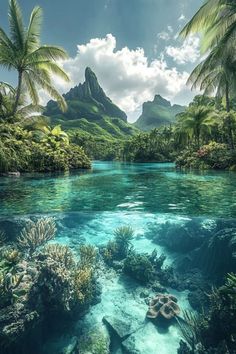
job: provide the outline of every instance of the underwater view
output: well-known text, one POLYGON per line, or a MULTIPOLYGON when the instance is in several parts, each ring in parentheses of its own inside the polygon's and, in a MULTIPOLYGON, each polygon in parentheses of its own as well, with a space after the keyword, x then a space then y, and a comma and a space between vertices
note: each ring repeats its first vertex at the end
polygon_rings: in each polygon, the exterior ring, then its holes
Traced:
MULTIPOLYGON (((205 293, 210 292, 212 284, 221 284, 222 275, 234 269, 236 262, 235 255, 236 249, 235 236, 229 238, 230 230, 236 235, 236 211, 234 201, 236 175, 232 172, 184 172, 176 170, 174 164, 131 164, 116 162, 93 162, 92 170, 62 174, 50 174, 43 176, 30 174, 20 178, 2 178, 0 182, 1 204, 0 228, 13 240, 20 234, 23 226, 30 220, 35 223, 51 218, 55 220, 56 233, 54 239, 49 243, 48 253, 52 245, 67 246, 77 258, 81 245, 91 245, 98 251, 104 260, 97 258, 94 272, 96 280, 92 304, 81 317, 81 311, 72 316, 59 318, 52 312, 52 318, 48 319, 41 330, 37 329, 31 340, 26 340, 27 349, 32 345, 32 353, 74 353, 78 342, 89 349, 80 352, 105 353, 119 353, 168 354, 177 353, 181 339, 186 340, 186 333, 179 322, 186 310, 194 314, 200 312, 209 300, 205 293), (157 293, 174 297, 166 301, 175 306, 180 319, 176 321, 173 316, 160 322, 155 320, 155 311, 150 306, 149 299, 156 299, 157 293), (35 339, 38 343, 35 349, 35 339)), ((14 326, 17 327, 25 314, 21 313, 14 326)), ((1 319, 0 326, 6 325, 6 320, 1 319)), ((32 325, 38 322, 32 315, 32 325)), ((19 335, 15 328, 11 335, 19 335)), ((9 250, 8 258, 14 250, 9 250)), ((28 274, 23 282, 27 283, 28 274)), ((212 341, 215 334, 212 329, 212 341)))
POLYGON ((56 0, 0 0, 0 354, 236 354, 236 0, 56 0))

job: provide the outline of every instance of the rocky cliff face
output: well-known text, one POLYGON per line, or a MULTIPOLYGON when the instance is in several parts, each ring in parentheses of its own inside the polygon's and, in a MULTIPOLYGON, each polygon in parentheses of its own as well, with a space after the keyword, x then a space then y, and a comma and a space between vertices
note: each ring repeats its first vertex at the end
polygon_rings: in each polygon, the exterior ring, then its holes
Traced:
POLYGON ((183 112, 185 108, 184 106, 176 105, 172 106, 170 102, 159 95, 156 95, 153 101, 148 101, 143 104, 143 110, 142 114, 138 119, 134 125, 142 130, 148 131, 154 128, 159 127, 164 125, 168 125, 175 122, 175 118, 176 114, 183 112))
MULTIPOLYGON (((65 114, 65 118, 70 119, 78 119, 79 117, 89 119, 93 119, 97 116, 102 116, 104 115, 115 118, 119 118, 126 122, 127 122, 127 117, 125 113, 108 98, 103 90, 99 84, 96 76, 94 72, 88 67, 87 67, 85 71, 85 82, 74 87, 67 93, 64 96, 68 104, 68 110, 65 114)), ((62 114, 59 110, 55 108, 56 103, 54 101, 50 101, 47 106, 46 114, 50 116, 53 114, 62 114)))
POLYGON ((108 98, 99 84, 96 75, 90 68, 86 68, 85 73, 85 82, 76 86, 64 95, 68 108, 66 112, 61 112, 56 102, 52 101, 48 102, 44 114, 49 117, 49 122, 52 126, 59 125, 66 131, 75 131, 84 134, 89 134, 98 138, 105 138, 110 140, 115 139, 124 139, 135 134, 139 131, 135 126, 128 123, 126 114, 108 98))

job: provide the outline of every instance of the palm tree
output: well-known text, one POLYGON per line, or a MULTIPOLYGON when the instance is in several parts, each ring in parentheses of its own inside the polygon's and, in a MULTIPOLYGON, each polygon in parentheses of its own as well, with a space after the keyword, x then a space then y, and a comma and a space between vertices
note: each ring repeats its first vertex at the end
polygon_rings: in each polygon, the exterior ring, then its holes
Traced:
POLYGON ((182 132, 190 139, 194 137, 196 145, 199 150, 200 147, 200 139, 203 134, 210 131, 212 126, 216 124, 215 117, 211 108, 209 107, 190 105, 190 106, 183 112, 177 115, 177 125, 176 130, 179 134, 182 132))
POLYGON ((204 3, 192 18, 185 26, 182 30, 180 34, 185 38, 191 34, 196 33, 202 33, 202 50, 206 52, 214 47, 221 42, 221 44, 227 45, 234 40, 236 29, 236 4, 234 0, 206 0, 204 3))
POLYGON ((8 36, 1 27, 0 30, 0 65, 9 70, 15 69, 18 74, 18 83, 16 91, 16 96, 11 115, 15 114, 19 105, 22 92, 22 88, 26 88, 29 95, 34 105, 38 105, 39 101, 38 88, 42 88, 58 101, 59 106, 62 110, 66 110, 66 103, 64 99, 55 88, 52 83, 51 75, 56 75, 68 82, 69 80, 67 75, 57 63, 57 60, 68 58, 66 52, 60 47, 45 45, 41 46, 40 41, 40 36, 42 17, 42 9, 38 6, 33 9, 27 29, 24 25, 21 9, 18 4, 17 0, 9 0, 9 15, 10 35, 8 36))
POLYGON ((199 88, 204 91, 204 94, 212 94, 216 93, 216 96, 220 98, 225 97, 226 107, 226 120, 228 123, 228 136, 229 146, 234 150, 233 128, 229 113, 230 113, 230 98, 235 91, 236 81, 236 67, 235 46, 236 24, 236 3, 232 0, 207 0, 180 33, 185 37, 191 33, 198 32, 202 32, 202 49, 210 52, 206 59, 195 68, 188 81, 192 83, 192 87, 199 88))

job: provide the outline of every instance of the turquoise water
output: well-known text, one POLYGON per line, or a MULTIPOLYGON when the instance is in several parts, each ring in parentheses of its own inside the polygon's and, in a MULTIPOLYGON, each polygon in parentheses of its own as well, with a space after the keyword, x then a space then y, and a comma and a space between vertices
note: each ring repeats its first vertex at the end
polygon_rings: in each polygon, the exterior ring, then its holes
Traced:
MULTIPOLYGON (((231 222, 236 218, 236 172, 181 172, 176 170, 174 164, 127 164, 115 162, 94 162, 92 170, 53 175, 25 175, 19 178, 0 178, 0 220, 22 218, 32 215, 37 217, 52 214, 57 219, 58 231, 56 242, 69 245, 73 250, 82 242, 87 242, 98 246, 105 243, 113 237, 113 232, 116 227, 124 225, 133 226, 135 233, 133 244, 136 250, 140 252, 151 252, 156 248, 159 254, 163 253, 167 256, 166 265, 171 264, 175 259, 176 255, 169 252, 155 241, 155 235, 161 230, 160 226, 168 222, 178 226, 195 219, 202 229, 214 229, 215 221, 219 219, 231 222)), ((100 280, 103 287, 101 303, 93 306, 82 322, 83 327, 89 328, 95 325, 102 326, 102 316, 111 315, 128 320, 136 326, 141 326, 143 331, 137 331, 136 338, 136 344, 141 354, 173 354, 177 352, 180 334, 176 326, 170 326, 168 332, 162 333, 150 322, 146 323, 145 318, 147 306, 140 296, 136 285, 123 283, 114 271, 110 276, 106 277, 101 276, 100 280)), ((57 354, 62 351, 57 348, 64 341, 64 337, 54 339, 45 344, 42 354, 57 354)), ((184 309, 189 308, 187 297, 187 292, 175 293, 178 298, 180 306, 184 309)), ((75 327, 73 336, 81 325, 79 320, 75 327)))
POLYGON ((12 216, 30 214, 65 213, 78 212, 92 213, 97 212, 128 212, 168 213, 177 215, 196 216, 208 216, 228 218, 234 218, 236 214, 236 172, 184 172, 176 171, 173 164, 128 164, 108 162, 94 162, 92 171, 76 172, 69 174, 49 175, 27 175, 20 178, 0 178, 0 216, 12 216))

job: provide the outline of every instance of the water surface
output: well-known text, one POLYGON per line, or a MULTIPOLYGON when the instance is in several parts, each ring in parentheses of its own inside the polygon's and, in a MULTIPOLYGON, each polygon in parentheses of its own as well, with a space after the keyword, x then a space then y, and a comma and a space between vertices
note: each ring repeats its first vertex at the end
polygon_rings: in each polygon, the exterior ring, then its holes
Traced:
POLYGON ((54 175, 26 175, 19 178, 0 178, 0 216, 8 216, 29 214, 66 213, 74 212, 135 211, 154 213, 167 213, 191 216, 208 216, 228 218, 234 218, 236 214, 236 172, 205 171, 201 172, 178 172, 173 164, 129 164, 114 162, 93 162, 93 170, 54 175))
MULTIPOLYGON (((125 224, 133 227, 135 234, 133 245, 137 252, 152 252, 155 248, 159 254, 164 253, 167 257, 165 265, 171 264, 177 255, 170 253, 156 241, 156 235, 161 232, 163 224, 172 223, 176 228, 190 221, 194 221, 199 230, 213 232, 217 221, 221 219, 230 224, 236 219, 236 173, 232 172, 207 171, 199 172, 184 172, 176 170, 174 164, 128 164, 116 162, 94 162, 92 170, 60 174, 32 174, 24 175, 19 178, 0 178, 0 220, 23 218, 30 216, 40 217, 50 214, 56 218, 58 229, 56 242, 69 245, 75 252, 83 241, 98 246, 107 242, 113 237, 114 229, 125 224)), ((103 289, 102 296, 102 301, 91 309, 82 322, 78 321, 73 334, 68 333, 69 338, 74 335, 82 328, 91 328, 97 324, 102 328, 102 319, 104 315, 116 316, 137 325, 142 326, 143 330, 137 334, 137 345, 141 354, 173 354, 177 352, 180 336, 177 326, 170 326, 167 332, 162 332, 153 324, 145 320, 147 305, 139 295, 139 288, 130 280, 125 284, 116 273, 108 277, 101 277, 103 289)), ((45 343, 42 354, 57 354, 62 351, 60 347, 65 338, 61 337, 45 343)), ((187 292, 174 292, 182 309, 190 308, 187 298, 187 292)))

